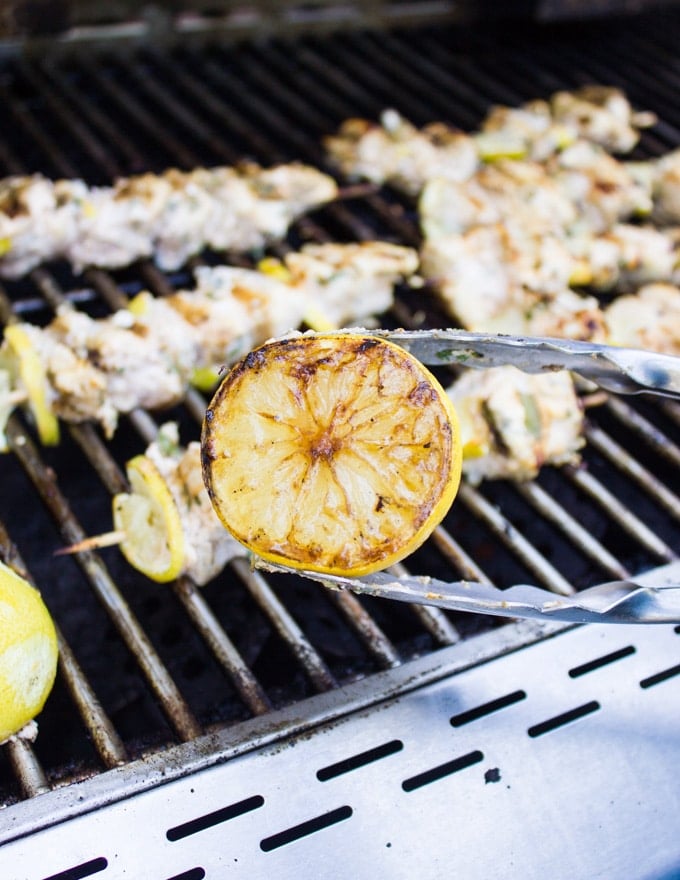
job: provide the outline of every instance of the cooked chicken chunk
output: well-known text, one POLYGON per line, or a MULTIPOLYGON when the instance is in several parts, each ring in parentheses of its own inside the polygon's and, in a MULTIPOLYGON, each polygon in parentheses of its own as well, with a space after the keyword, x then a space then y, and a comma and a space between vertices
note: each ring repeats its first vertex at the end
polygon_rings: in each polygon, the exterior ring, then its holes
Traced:
POLYGON ((578 211, 580 225, 595 233, 604 232, 616 222, 634 217, 650 216, 653 206, 651 189, 638 175, 634 175, 626 164, 618 161, 596 144, 581 139, 550 159, 546 165, 547 172, 570 200, 578 211))
POLYGON ((604 341, 604 319, 597 299, 578 294, 567 287, 567 282, 573 271, 573 259, 559 239, 549 237, 526 239, 513 236, 505 226, 490 226, 473 229, 463 235, 442 236, 425 241, 421 253, 422 274, 433 283, 452 317, 466 329, 485 332, 500 332, 514 334, 565 337, 597 341, 604 341))
POLYGON ((146 174, 121 179, 110 187, 89 187, 81 181, 62 180, 53 182, 41 176, 15 177, 0 181, 0 276, 15 278, 47 259, 67 258, 77 272, 90 265, 116 269, 143 257, 153 257, 162 269, 176 269, 206 246, 227 250, 242 251, 261 248, 270 240, 283 237, 292 221, 305 212, 335 198, 338 189, 332 177, 298 162, 267 169, 251 164, 236 168, 198 169, 189 173, 171 169, 160 175, 146 174))
POLYGON ((673 281, 677 277, 680 260, 680 231, 676 228, 661 230, 648 226, 619 223, 601 235, 575 234, 565 237, 565 243, 570 252, 576 259, 582 273, 577 282, 602 290, 628 291, 642 284, 655 281, 673 281))
POLYGON ((625 153, 633 149, 639 139, 639 130, 654 124, 656 120, 653 114, 634 111, 625 95, 619 89, 591 84, 574 91, 558 91, 547 100, 532 100, 518 107, 497 106, 492 109, 482 124, 482 131, 499 133, 508 138, 515 136, 523 145, 525 155, 541 161, 579 139, 588 140, 601 146, 610 152, 625 153))
POLYGON ((605 310, 605 318, 608 330, 608 341, 614 345, 643 349, 676 356, 680 356, 680 288, 669 284, 656 283, 643 286, 637 293, 618 297, 605 310))
POLYGON ((473 174, 478 165, 478 152, 474 141, 470 136, 440 123, 434 123, 419 130, 393 109, 382 112, 379 124, 362 119, 348 119, 341 127, 338 133, 325 139, 325 146, 331 159, 345 176, 351 179, 367 180, 379 184, 388 183, 407 194, 416 195, 428 179, 437 176, 461 181, 473 174))
POLYGON ((569 372, 563 371, 541 374, 526 374, 510 366, 479 370, 469 369, 447 390, 459 416, 463 449, 463 474, 474 485, 485 479, 504 479, 527 480, 535 478, 543 465, 559 465, 578 462, 578 451, 584 444, 582 411, 569 372))
POLYGON ((290 285, 303 293, 305 300, 305 320, 317 327, 340 327, 386 311, 392 306, 394 287, 399 281, 412 275, 418 267, 419 257, 414 249, 385 242, 368 241, 359 243, 341 244, 331 243, 305 245, 300 252, 291 252, 283 259, 290 274, 290 285))
POLYGON ((587 85, 573 92, 559 91, 552 95, 550 101, 552 117, 558 123, 575 130, 579 138, 588 140, 603 147, 610 152, 621 153, 629 152, 638 142, 640 129, 653 125, 656 121, 655 115, 646 111, 636 112, 623 92, 616 88, 599 85, 587 85))
POLYGON ((424 234, 428 237, 455 232, 464 232, 476 226, 510 223, 530 235, 559 234, 576 222, 578 215, 575 205, 563 188, 550 178, 542 165, 533 162, 503 160, 483 168, 463 183, 434 177, 425 184, 419 200, 419 217, 424 234))
MULTIPOLYGON (((50 260, 58 256, 65 244, 74 240, 77 228, 77 206, 72 199, 65 199, 52 182, 39 175, 11 177, 0 181, 0 265, 3 277, 14 278, 19 277, 44 261, 50 260)), ((73 181, 71 185, 73 193, 82 196, 86 189, 81 181, 73 181)))

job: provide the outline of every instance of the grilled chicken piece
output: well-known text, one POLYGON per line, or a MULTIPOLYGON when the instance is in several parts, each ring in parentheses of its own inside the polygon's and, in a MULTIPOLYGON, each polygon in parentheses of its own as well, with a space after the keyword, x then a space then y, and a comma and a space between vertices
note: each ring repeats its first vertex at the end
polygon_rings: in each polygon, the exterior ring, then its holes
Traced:
MULTIPOLYGON (((159 339, 151 327, 136 321, 128 310, 121 310, 108 318, 93 319, 83 313, 69 308, 61 310, 44 332, 74 355, 77 360, 73 366, 78 370, 84 363, 94 369, 105 384, 104 400, 94 412, 83 412, 83 401, 79 402, 81 419, 92 419, 102 422, 110 434, 115 424, 109 412, 128 412, 137 407, 157 409, 174 405, 182 399, 193 371, 196 345, 177 332, 176 337, 182 344, 171 348, 166 344, 169 337, 167 323, 159 339)), ((55 384, 55 391, 59 392, 65 378, 50 365, 48 375, 55 384)), ((54 411, 64 419, 68 415, 61 410, 58 392, 54 411)), ((170 315, 166 312, 165 319, 170 321, 170 315)))
POLYGON ((41 262, 48 261, 58 256, 66 245, 74 240, 77 233, 79 211, 78 200, 83 198, 88 189, 82 181, 71 181, 69 194, 40 175, 16 176, 0 180, 0 272, 4 277, 17 278, 29 271, 41 262))
POLYGON ((569 195, 550 177, 538 162, 500 160, 490 165, 482 167, 474 176, 463 182, 434 178, 425 183, 419 201, 419 217, 424 234, 428 237, 455 232, 464 232, 477 226, 509 223, 532 235, 559 234, 578 220, 577 210, 569 195))
POLYGON ((554 119, 549 101, 536 99, 517 107, 498 105, 492 108, 482 123, 481 132, 494 137, 499 152, 504 151, 506 155, 514 149, 516 156, 542 162, 577 139, 577 131, 573 126, 560 123, 554 119))
MULTIPOLYGON (((150 256, 153 251, 153 233, 170 195, 170 187, 164 178, 149 174, 121 180, 112 187, 95 187, 90 189, 78 204, 79 214, 76 234, 65 250, 65 255, 76 271, 81 272, 86 266, 98 266, 116 268, 128 265, 138 259, 150 256)), ((66 199, 70 194, 70 181, 60 181, 59 186, 66 199)))
POLYGON ((581 225, 596 234, 606 231, 616 222, 634 217, 645 217, 651 214, 653 205, 651 188, 624 163, 617 160, 596 144, 583 140, 575 143, 550 159, 546 164, 546 171, 572 202, 578 211, 581 225))
POLYGON ((615 88, 590 84, 575 91, 558 91, 547 100, 532 100, 518 107, 495 106, 482 123, 482 131, 499 133, 508 138, 515 136, 523 146, 525 155, 541 161, 579 139, 588 140, 614 153, 627 153, 638 143, 640 129, 654 125, 657 117, 648 112, 635 112, 624 94, 615 88))
POLYGON ((347 178, 366 180, 379 184, 388 183, 407 194, 416 195, 428 179, 436 176, 465 181, 478 167, 478 150, 472 137, 441 123, 433 123, 419 130, 394 110, 390 109, 382 112, 379 124, 363 119, 350 119, 345 121, 337 134, 326 138, 324 144, 331 160, 347 178))
POLYGON ((605 318, 608 330, 608 340, 610 344, 642 349, 676 356, 680 356, 680 288, 669 284, 656 283, 643 286, 637 293, 618 297, 605 310, 605 318))
POLYGON ((570 374, 565 371, 542 374, 526 374, 511 366, 480 370, 468 369, 447 391, 459 416, 463 452, 463 473, 469 482, 476 485, 484 479, 504 479, 527 480, 535 478, 543 465, 560 465, 579 462, 578 451, 584 444, 582 411, 570 374))
POLYGON ((566 285, 575 268, 573 259, 559 239, 550 237, 534 238, 516 236, 505 226, 476 227, 463 235, 442 236, 426 240, 421 251, 421 268, 424 276, 432 282, 452 317, 468 330, 526 335, 563 337, 604 342, 605 334, 603 315, 596 298, 578 294, 566 285))
POLYGON ((90 265, 114 269, 152 255, 162 269, 176 269, 206 246, 240 252, 263 247, 269 241, 283 236, 294 218, 336 197, 337 187, 332 177, 298 162, 267 169, 251 164, 238 168, 199 169, 186 173, 172 168, 161 175, 145 174, 119 180, 111 187, 88 187, 81 181, 51 181, 38 175, 0 180, 0 276, 17 278, 44 260, 66 257, 77 272, 90 265))
POLYGON ((187 575, 199 586, 204 585, 219 573, 231 559, 244 555, 243 547, 230 536, 215 513, 202 478, 199 441, 191 441, 185 449, 180 446, 176 423, 166 423, 160 428, 158 437, 148 447, 145 454, 155 464, 172 496, 179 513, 184 540, 185 554, 182 574, 187 575))
POLYGON ((575 130, 578 137, 593 142, 613 153, 627 153, 634 148, 640 138, 640 130, 654 125, 657 117, 648 111, 635 112, 625 94, 617 88, 599 85, 588 85, 574 91, 559 91, 551 96, 550 103, 552 118, 558 123, 575 130))
POLYGON ((419 264, 418 253, 414 249, 381 241, 368 241, 359 243, 340 244, 332 243, 305 245, 301 251, 288 253, 283 260, 290 275, 290 286, 303 292, 305 300, 305 321, 319 329, 341 327, 349 322, 360 322, 372 315, 377 315, 388 310, 393 304, 394 285, 414 274, 419 264))
POLYGON ((565 244, 576 260, 582 274, 580 278, 576 278, 576 283, 585 284, 600 290, 625 292, 647 283, 657 281, 674 281, 678 276, 680 260, 680 231, 677 227, 660 230, 650 226, 619 223, 601 235, 573 234, 565 237, 565 244))

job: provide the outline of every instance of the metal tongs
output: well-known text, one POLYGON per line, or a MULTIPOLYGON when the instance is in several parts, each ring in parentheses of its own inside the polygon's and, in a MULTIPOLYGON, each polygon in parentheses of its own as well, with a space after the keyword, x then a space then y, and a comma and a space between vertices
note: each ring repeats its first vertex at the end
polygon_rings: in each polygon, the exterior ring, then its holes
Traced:
POLYGON ((562 596, 534 586, 518 585, 502 590, 489 584, 464 581, 446 582, 427 577, 393 575, 385 571, 359 577, 323 574, 305 570, 298 570, 256 559, 254 566, 268 571, 300 575, 331 588, 410 603, 434 606, 450 610, 471 612, 503 617, 536 619, 576 623, 680 623, 680 563, 671 564, 664 570, 676 581, 661 585, 646 585, 640 581, 628 580, 607 582, 570 596, 562 596))
POLYGON ((383 330, 352 330, 348 332, 368 333, 397 344, 410 352, 423 363, 430 366, 459 364, 467 367, 482 368, 511 365, 525 372, 534 373, 569 370, 607 390, 625 394, 647 392, 680 399, 680 358, 646 351, 565 339, 541 337, 526 337, 465 331, 453 329, 417 330, 400 330, 391 331, 383 330))
MULTIPOLYGON (((400 577, 384 572, 353 578, 279 566, 257 559, 254 566, 275 572, 292 573, 314 580, 332 588, 400 601, 497 616, 581 623, 680 623, 680 563, 672 563, 654 575, 655 584, 644 583, 645 578, 607 582, 570 596, 562 596, 534 586, 518 585, 502 590, 489 584, 461 581, 449 583, 427 577, 410 576, 400 577)), ((510 365, 531 373, 568 369, 607 390, 628 394, 645 392, 680 398, 680 358, 648 352, 564 339, 514 336, 453 330, 353 330, 349 332, 374 335, 400 345, 426 365, 460 365, 483 368, 510 365)))

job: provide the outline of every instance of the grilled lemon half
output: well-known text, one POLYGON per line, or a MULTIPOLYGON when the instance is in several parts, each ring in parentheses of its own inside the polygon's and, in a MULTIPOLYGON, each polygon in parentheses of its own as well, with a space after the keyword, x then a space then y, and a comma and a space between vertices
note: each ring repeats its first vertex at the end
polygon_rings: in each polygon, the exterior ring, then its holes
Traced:
POLYGON ((37 590, 5 564, 0 561, 0 744, 19 731, 41 711, 52 688, 55 677, 58 654, 56 632, 51 618, 37 590))
POLYGON ((456 494, 461 476, 461 453, 457 416, 442 386, 418 360, 398 346, 372 335, 342 332, 300 335, 264 344, 234 366, 214 396, 205 416, 202 438, 203 474, 215 511, 229 532, 252 553, 271 562, 318 572, 358 576, 390 566, 419 547, 446 514, 456 494))

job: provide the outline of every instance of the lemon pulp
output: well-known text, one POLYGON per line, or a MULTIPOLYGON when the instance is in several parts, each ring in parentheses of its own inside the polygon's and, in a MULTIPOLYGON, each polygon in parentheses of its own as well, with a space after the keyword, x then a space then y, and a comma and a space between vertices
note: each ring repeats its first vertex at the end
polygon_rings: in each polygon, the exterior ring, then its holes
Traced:
POLYGON ((390 566, 420 546, 448 511, 460 484, 461 454, 457 417, 450 400, 437 380, 417 359, 398 346, 372 335, 340 332, 302 335, 269 343, 252 352, 233 367, 214 396, 204 419, 202 442, 203 477, 217 515, 233 536, 251 551, 266 560, 301 569, 356 576, 390 566))

